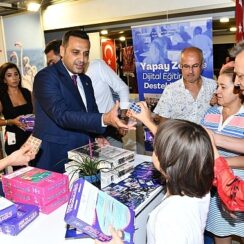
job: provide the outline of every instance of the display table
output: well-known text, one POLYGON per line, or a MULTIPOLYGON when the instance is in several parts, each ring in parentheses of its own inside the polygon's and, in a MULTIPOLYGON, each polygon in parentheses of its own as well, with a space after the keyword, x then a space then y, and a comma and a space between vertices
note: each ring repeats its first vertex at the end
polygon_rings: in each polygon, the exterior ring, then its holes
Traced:
MULTIPOLYGON (((18 235, 16 236, 10 236, 0 233, 0 243, 7 244, 14 244, 12 243, 21 244, 50 244, 75 243, 90 244, 94 244, 94 240, 89 238, 85 239, 73 239, 65 240, 64 237, 66 230, 66 225, 64 221, 64 216, 66 209, 66 204, 65 204, 52 213, 48 215, 40 213, 40 216, 18 235)), ((135 244, 146 244, 146 226, 148 215, 159 203, 162 199, 163 195, 161 186, 152 192, 151 192, 147 199, 135 209, 135 216, 136 214, 135 223, 135 244)), ((151 161, 151 157, 142 155, 136 155, 135 160, 136 165, 142 162, 147 161, 151 161)))

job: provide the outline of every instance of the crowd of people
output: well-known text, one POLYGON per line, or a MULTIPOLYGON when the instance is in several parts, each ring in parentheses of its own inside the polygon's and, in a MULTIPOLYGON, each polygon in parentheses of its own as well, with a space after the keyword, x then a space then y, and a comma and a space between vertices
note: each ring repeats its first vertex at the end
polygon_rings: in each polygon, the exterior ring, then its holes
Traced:
MULTIPOLYGON (((5 63, 0 68, 0 111, 4 117, 0 122, 0 126, 6 126, 5 139, 5 151, 8 156, 0 161, 0 170, 10 165, 15 166, 25 165, 34 158, 36 167, 63 173, 69 150, 88 144, 98 138, 104 142, 121 147, 121 138, 129 129, 135 129, 134 124, 128 124, 128 116, 140 121, 149 128, 154 136, 154 148, 152 159, 154 165, 166 182, 164 199, 150 214, 147 227, 147 240, 148 244, 165 243, 204 243, 204 230, 213 233, 215 243, 231 243, 233 235, 244 237, 244 172, 243 167, 244 155, 244 42, 237 43, 229 54, 236 59, 222 67, 217 82, 201 75, 204 63, 202 50, 194 46, 187 47, 181 51, 180 62, 182 78, 166 87, 154 111, 160 118, 160 125, 154 124, 150 111, 145 102, 138 102, 142 112, 127 111, 129 106, 129 89, 119 77, 101 60, 89 61, 90 41, 86 32, 79 30, 72 30, 65 33, 62 40, 54 41, 48 44, 45 50, 47 61, 47 67, 38 72, 34 79, 33 95, 26 89, 21 87, 21 76, 17 66, 11 63, 5 63), (32 134, 43 141, 37 156, 31 153, 31 146, 24 143, 31 133, 25 131, 25 125, 18 120, 20 115, 35 113, 35 126, 32 134), (111 89, 118 93, 121 102, 114 103, 111 89), (242 212, 236 218, 235 211, 242 212)), ((123 244, 121 232, 110 228, 113 238, 110 243, 123 244)), ((159 46, 158 41, 156 37, 153 42, 159 46)))

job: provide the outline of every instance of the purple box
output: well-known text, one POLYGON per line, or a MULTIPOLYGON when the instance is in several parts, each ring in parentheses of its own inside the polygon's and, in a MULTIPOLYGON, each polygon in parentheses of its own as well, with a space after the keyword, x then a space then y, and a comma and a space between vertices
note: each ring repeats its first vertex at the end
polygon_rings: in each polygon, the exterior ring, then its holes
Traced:
POLYGON ((74 182, 69 200, 66 211, 64 219, 66 223, 87 234, 93 238, 102 241, 107 241, 111 240, 111 236, 108 229, 110 225, 114 226, 117 229, 121 229, 124 233, 124 237, 123 241, 127 244, 133 244, 134 228, 134 221, 135 215, 134 211, 130 209, 126 206, 104 192, 100 190, 88 182, 81 178, 74 182))
POLYGON ((13 236, 18 234, 20 232, 34 220, 39 214, 39 210, 37 206, 18 203, 16 204, 17 208, 17 216, 7 220, 0 225, 0 231, 6 234, 13 235, 13 236))
POLYGON ((17 208, 15 204, 12 202, 3 197, 0 196, 0 224, 5 221, 9 219, 10 218, 15 217, 17 212, 17 208))
POLYGON ((29 114, 21 116, 20 116, 19 120, 20 122, 25 124, 26 126, 25 131, 33 131, 33 130, 35 123, 35 115, 33 114, 29 114))

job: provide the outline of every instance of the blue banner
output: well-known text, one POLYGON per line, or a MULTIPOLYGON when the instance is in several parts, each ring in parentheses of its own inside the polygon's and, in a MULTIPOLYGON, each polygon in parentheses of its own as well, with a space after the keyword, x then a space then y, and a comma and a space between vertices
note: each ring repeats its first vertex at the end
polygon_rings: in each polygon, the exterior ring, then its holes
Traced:
POLYGON ((205 63, 204 64, 204 70, 202 75, 213 79, 213 55, 212 32, 212 19, 200 19, 197 20, 174 22, 142 26, 132 27, 132 32, 134 51, 135 56, 137 77, 139 96, 139 100, 146 100, 152 108, 155 106, 166 85, 181 78, 181 73, 179 68, 180 54, 183 49, 190 46, 195 46, 199 48, 203 51, 205 63))

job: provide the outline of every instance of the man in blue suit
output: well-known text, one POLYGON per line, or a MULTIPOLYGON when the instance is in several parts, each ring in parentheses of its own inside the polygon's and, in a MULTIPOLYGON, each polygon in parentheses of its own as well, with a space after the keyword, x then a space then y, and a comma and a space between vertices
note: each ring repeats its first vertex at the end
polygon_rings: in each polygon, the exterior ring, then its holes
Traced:
POLYGON ((42 140, 42 145, 36 161, 37 167, 59 172, 64 172, 64 164, 67 159, 67 151, 88 144, 89 140, 93 140, 96 135, 104 133, 107 124, 119 128, 128 129, 128 126, 121 122, 117 117, 119 104, 116 104, 112 110, 103 114, 99 113, 95 99, 92 84, 90 78, 83 73, 84 68, 89 58, 90 43, 88 35, 84 31, 76 30, 65 32, 60 49, 60 53, 62 58, 59 62, 40 71, 35 77, 33 90, 34 98, 36 122, 33 134, 42 140))

